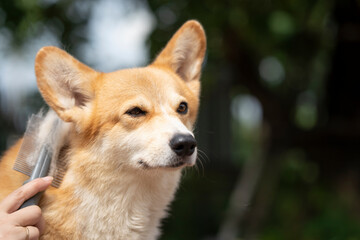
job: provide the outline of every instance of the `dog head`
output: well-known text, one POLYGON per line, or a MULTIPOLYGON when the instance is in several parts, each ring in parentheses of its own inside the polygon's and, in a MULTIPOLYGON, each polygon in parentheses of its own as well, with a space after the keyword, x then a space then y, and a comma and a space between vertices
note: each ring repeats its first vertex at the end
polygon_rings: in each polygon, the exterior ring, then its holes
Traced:
POLYGON ((55 47, 44 47, 38 53, 35 62, 35 70, 39 89, 44 99, 63 121, 72 122, 76 130, 76 138, 83 148, 91 149, 100 161, 109 161, 114 165, 126 165, 134 168, 149 169, 153 168, 172 169, 194 164, 196 159, 196 142, 192 132, 196 119, 199 105, 200 85, 199 80, 206 47, 206 41, 204 32, 200 24, 195 21, 188 21, 177 31, 152 64, 146 67, 121 70, 109 73, 98 72, 81 63, 65 52, 55 47))

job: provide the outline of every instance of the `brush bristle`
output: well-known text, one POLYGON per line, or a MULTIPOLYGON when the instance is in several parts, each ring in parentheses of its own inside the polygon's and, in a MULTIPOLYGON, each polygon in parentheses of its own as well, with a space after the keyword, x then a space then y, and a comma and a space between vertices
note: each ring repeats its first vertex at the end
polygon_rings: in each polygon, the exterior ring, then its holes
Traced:
POLYGON ((52 149, 53 154, 50 169, 48 175, 55 177, 51 185, 57 188, 59 187, 66 172, 66 164, 63 159, 59 159, 60 150, 64 147, 67 134, 70 128, 69 124, 62 122, 53 111, 49 111, 45 116, 42 112, 36 115, 32 115, 28 122, 27 128, 23 138, 22 144, 18 153, 13 169, 26 175, 30 176, 36 163, 40 148, 45 144, 48 144, 52 149))

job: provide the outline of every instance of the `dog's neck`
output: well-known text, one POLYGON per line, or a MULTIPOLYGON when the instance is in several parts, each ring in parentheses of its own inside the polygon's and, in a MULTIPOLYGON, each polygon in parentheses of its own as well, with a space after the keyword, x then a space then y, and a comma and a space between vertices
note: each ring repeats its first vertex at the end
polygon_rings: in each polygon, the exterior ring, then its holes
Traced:
MULTIPOLYGON (((113 168, 109 168, 109 173, 105 172, 97 172, 99 166, 83 166, 80 164, 69 165, 68 172, 64 179, 64 187, 68 184, 74 187, 73 191, 74 197, 78 203, 74 210, 78 224, 77 231, 81 233, 81 239, 155 239, 159 234, 158 227, 161 219, 166 216, 166 211, 167 207, 172 200, 177 187, 181 174, 181 170, 150 169, 152 170, 138 170, 124 167, 120 167, 115 172, 113 168), (73 182, 78 183, 74 186, 73 182)), ((73 154, 72 158, 77 159, 88 158, 92 156, 78 156, 83 153, 73 154)), ((104 165, 100 168, 104 170, 104 165)))

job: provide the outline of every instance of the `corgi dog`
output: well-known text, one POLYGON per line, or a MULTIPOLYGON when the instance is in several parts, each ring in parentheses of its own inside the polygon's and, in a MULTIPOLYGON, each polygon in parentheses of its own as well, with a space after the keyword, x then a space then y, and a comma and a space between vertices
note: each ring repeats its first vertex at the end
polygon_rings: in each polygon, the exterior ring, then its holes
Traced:
MULTIPOLYGON (((174 196, 184 167, 194 165, 197 157, 196 141, 192 132, 197 116, 199 104, 201 70, 206 48, 206 36, 200 23, 194 20, 189 20, 178 30, 151 64, 145 67, 125 69, 109 73, 98 72, 80 62, 64 51, 54 47, 44 47, 38 53, 35 60, 35 71, 39 90, 50 109, 40 127, 39 133, 48 131, 52 119, 60 118, 63 122, 58 141, 61 141, 56 160, 66 164, 66 171, 59 188, 50 187, 45 192, 39 204, 46 222, 46 229, 40 239, 99 239, 148 240, 157 239, 160 234, 159 226, 161 221, 167 214, 167 209, 174 196)), ((0 200, 20 186, 28 177, 12 169, 13 165, 21 144, 21 139, 6 152, 0 162, 0 200)), ((56 162, 51 165, 50 172, 55 172, 56 162)))

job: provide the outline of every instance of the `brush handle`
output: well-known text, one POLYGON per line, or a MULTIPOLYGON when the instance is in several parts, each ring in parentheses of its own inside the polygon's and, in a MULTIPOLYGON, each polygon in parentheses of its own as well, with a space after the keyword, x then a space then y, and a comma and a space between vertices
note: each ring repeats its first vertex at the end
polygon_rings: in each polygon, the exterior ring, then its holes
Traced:
MULTIPOLYGON (((45 145, 41 148, 38 159, 30 177, 27 181, 23 182, 25 184, 37 178, 41 178, 47 176, 49 169, 52 156, 52 152, 49 149, 47 145, 45 145)), ((40 199, 43 193, 44 192, 40 192, 35 195, 27 200, 21 205, 19 209, 25 208, 25 207, 33 205, 38 205, 40 199)))
POLYGON ((30 206, 34 205, 38 205, 41 197, 43 193, 44 192, 40 192, 38 193, 24 202, 20 207, 19 209, 20 209, 30 206))

